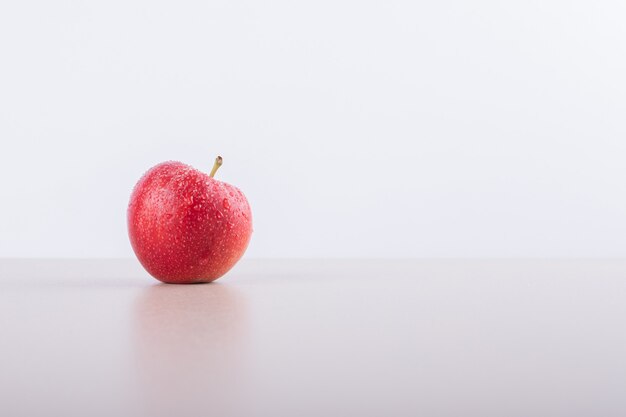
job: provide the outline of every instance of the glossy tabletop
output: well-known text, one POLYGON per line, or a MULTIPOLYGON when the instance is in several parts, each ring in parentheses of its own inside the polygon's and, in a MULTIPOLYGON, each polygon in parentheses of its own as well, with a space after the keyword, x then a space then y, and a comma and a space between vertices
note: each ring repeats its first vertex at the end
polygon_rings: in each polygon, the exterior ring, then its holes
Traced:
POLYGON ((180 286, 161 284, 149 277, 134 260, 0 260, 0 416, 465 416, 626 416, 626 260, 244 260, 227 276, 212 284, 180 286))

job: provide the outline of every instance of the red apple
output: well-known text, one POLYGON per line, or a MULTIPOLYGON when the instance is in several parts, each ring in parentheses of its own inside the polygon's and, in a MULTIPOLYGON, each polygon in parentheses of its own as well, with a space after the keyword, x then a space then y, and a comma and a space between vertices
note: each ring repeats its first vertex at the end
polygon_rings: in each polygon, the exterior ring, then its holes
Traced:
POLYGON ((242 256, 248 245, 252 231, 252 219, 250 207, 244 194, 234 186, 214 179, 214 175, 222 162, 222 157, 217 157, 211 174, 207 174, 180 162, 166 162, 156 165, 144 174, 133 190, 127 212, 128 231, 132 248, 143 267, 153 276, 162 282, 183 284, 213 281, 228 272, 242 256))

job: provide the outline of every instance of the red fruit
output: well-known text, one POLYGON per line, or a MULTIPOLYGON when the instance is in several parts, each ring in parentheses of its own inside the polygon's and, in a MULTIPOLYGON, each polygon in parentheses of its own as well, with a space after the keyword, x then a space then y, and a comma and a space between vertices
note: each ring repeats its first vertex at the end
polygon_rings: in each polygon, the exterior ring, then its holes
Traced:
POLYGON ((252 218, 249 204, 241 191, 232 185, 216 180, 212 177, 223 160, 218 156, 210 176, 181 162, 165 162, 157 165, 144 174, 133 190, 127 212, 129 238, 133 249, 140 262, 151 275, 162 282, 184 284, 189 283, 210 282, 222 276, 234 266, 246 250, 252 233, 252 218))

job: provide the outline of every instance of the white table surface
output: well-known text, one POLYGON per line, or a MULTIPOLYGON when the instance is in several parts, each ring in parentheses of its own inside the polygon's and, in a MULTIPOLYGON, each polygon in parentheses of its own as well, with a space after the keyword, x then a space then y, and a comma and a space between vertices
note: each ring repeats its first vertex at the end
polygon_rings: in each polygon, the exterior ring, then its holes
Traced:
POLYGON ((181 286, 158 284, 133 260, 0 260, 0 416, 281 416, 626 416, 626 260, 435 260, 413 261, 340 260, 244 260, 227 276, 212 284, 181 286))

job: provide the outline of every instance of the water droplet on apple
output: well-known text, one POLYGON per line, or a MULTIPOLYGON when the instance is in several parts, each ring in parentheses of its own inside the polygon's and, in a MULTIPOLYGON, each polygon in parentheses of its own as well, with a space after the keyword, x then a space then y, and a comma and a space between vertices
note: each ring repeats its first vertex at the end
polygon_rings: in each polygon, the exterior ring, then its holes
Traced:
POLYGON ((223 201, 223 207, 227 210, 231 209, 230 208, 230 202, 229 204, 228 199, 224 198, 223 201))

